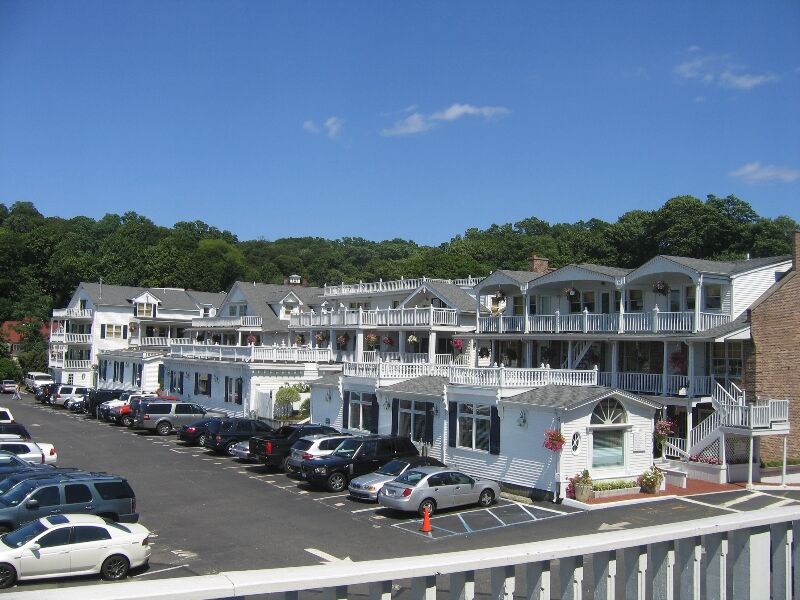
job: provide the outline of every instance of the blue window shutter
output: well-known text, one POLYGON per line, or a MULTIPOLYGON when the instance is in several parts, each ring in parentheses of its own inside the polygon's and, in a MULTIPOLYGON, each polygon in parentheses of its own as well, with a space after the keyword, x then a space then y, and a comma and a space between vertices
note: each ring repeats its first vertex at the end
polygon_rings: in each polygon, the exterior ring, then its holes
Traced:
POLYGON ((208 379, 207 396, 211 397, 212 381, 212 375, 210 372, 208 375, 208 379))
POLYGON ((426 402, 425 417, 425 425, 423 437, 423 443, 433 444, 433 439, 434 405, 432 402, 426 402))
POLYGON ((198 394, 199 386, 199 373, 195 371, 194 382, 194 394, 196 395, 198 394))
POLYGON ((457 402, 449 402, 449 407, 448 416, 449 420, 448 435, 448 445, 451 447, 456 447, 457 436, 457 430, 458 406, 457 402))
POLYGON ((378 434, 379 416, 380 412, 377 398, 377 394, 367 394, 368 397, 371 397, 372 415, 372 422, 369 430, 371 433, 378 434))
POLYGON ((500 420, 497 407, 492 405, 491 410, 490 439, 489 440, 489 453, 495 455, 500 455, 500 420))
POLYGON ((127 325, 123 325, 122 337, 123 339, 127 339, 128 330, 128 326, 127 325))
POLYGON ((350 395, 350 391, 344 391, 343 405, 342 410, 342 428, 349 428, 349 411, 350 395))
POLYGON ((103 339, 106 337, 106 326, 105 324, 101 324, 100 338, 103 339))
POLYGON ((133 305, 133 316, 136 317, 138 316, 138 306, 135 302, 133 305))
POLYGON ((392 422, 391 435, 398 435, 399 425, 399 399, 395 398, 392 401, 392 422))

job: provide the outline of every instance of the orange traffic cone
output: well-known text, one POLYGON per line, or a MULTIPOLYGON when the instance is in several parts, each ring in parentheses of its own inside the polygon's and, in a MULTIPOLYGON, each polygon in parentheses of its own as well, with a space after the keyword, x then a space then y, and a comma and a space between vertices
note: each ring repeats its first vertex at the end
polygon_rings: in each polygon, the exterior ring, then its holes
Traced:
POLYGON ((422 524, 419 531, 425 533, 431 533, 432 529, 430 519, 430 514, 429 510, 426 506, 423 510, 423 519, 422 524))

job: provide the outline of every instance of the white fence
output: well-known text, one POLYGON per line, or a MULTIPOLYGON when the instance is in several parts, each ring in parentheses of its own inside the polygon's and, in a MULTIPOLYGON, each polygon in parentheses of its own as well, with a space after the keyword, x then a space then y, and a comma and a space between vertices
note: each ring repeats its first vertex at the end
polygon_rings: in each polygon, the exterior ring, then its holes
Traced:
POLYGON ((333 362, 333 351, 329 348, 309 348, 282 346, 230 346, 203 344, 175 344, 170 347, 170 355, 185 358, 212 360, 227 360, 247 362, 288 362, 321 363, 333 362))
POLYGON ((241 328, 261 328, 262 324, 262 317, 258 316, 235 316, 230 317, 202 317, 192 319, 192 327, 199 328, 228 328, 232 329, 241 328))
POLYGON ((45 589, 3 594, 12 600, 127 600, 138 598, 185 600, 237 599, 263 594, 278 594, 277 598, 296 600, 305 591, 320 590, 322 598, 345 600, 356 596, 386 600, 398 595, 415 600, 443 598, 475 599, 477 591, 489 598, 509 600, 515 597, 537 600, 594 598, 598 600, 623 597, 629 600, 691 600, 732 598, 788 600, 800 593, 800 509, 787 507, 748 512, 746 520, 738 513, 670 524, 569 536, 529 543, 456 552, 367 561, 222 573, 215 575, 45 589))
POLYGON ((415 290, 426 282, 454 284, 463 288, 471 288, 480 283, 484 278, 469 277, 459 279, 434 279, 426 277, 384 281, 380 280, 376 282, 361 282, 354 284, 326 285, 324 289, 324 296, 329 297, 362 294, 405 292, 415 290))
POLYGON ((332 328, 348 326, 371 327, 419 327, 442 326, 456 327, 460 325, 458 311, 454 309, 434 308, 430 307, 396 308, 365 310, 342 309, 337 311, 317 314, 312 312, 290 315, 290 326, 294 328, 332 328))

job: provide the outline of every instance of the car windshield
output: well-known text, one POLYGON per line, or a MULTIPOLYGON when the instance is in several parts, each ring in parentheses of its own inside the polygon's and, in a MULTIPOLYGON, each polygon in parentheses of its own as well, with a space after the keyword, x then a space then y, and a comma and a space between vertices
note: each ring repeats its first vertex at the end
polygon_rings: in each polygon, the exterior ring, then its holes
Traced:
POLYGON ((421 480, 428 475, 424 472, 411 469, 404 474, 399 477, 395 480, 396 482, 413 486, 417 485, 421 480))
POLYGON ((393 476, 397 476, 401 474, 407 468, 409 464, 407 461, 397 460, 393 460, 388 463, 377 470, 378 474, 393 476))
POLYGON ((21 466, 30 466, 30 464, 14 455, 4 454, 0 454, 0 468, 8 467, 21 466))
POLYGON ((25 544, 43 532, 47 529, 38 519, 25 525, 5 535, 0 538, 5 545, 11 548, 18 548, 25 544))
POLYGON ((23 481, 14 487, 10 487, 10 492, 8 489, 0 491, 3 494, 0 497, 0 502, 7 506, 16 506, 26 498, 29 493, 38 487, 38 482, 34 481, 23 481))
POLYGON ((356 452, 361 446, 362 442, 358 440, 344 440, 331 455, 338 456, 348 458, 352 458, 356 452))

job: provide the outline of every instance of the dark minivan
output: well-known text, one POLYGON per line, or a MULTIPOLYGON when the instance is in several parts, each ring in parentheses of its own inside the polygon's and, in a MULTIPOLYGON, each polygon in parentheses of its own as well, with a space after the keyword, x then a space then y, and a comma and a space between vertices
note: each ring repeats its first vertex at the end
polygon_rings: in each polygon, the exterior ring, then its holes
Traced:
POLYGON ((373 472, 388 462, 396 458, 416 456, 420 454, 410 438, 386 435, 371 435, 344 440, 331 455, 304 461, 301 466, 301 477, 316 487, 323 487, 333 492, 340 492, 346 489, 350 480, 355 477, 373 472))
POLYGON ((211 420, 206 426, 207 432, 203 446, 219 453, 224 452, 233 457, 233 447, 239 442, 248 440, 254 436, 272 433, 274 428, 263 422, 255 419, 237 418, 224 418, 211 420))

